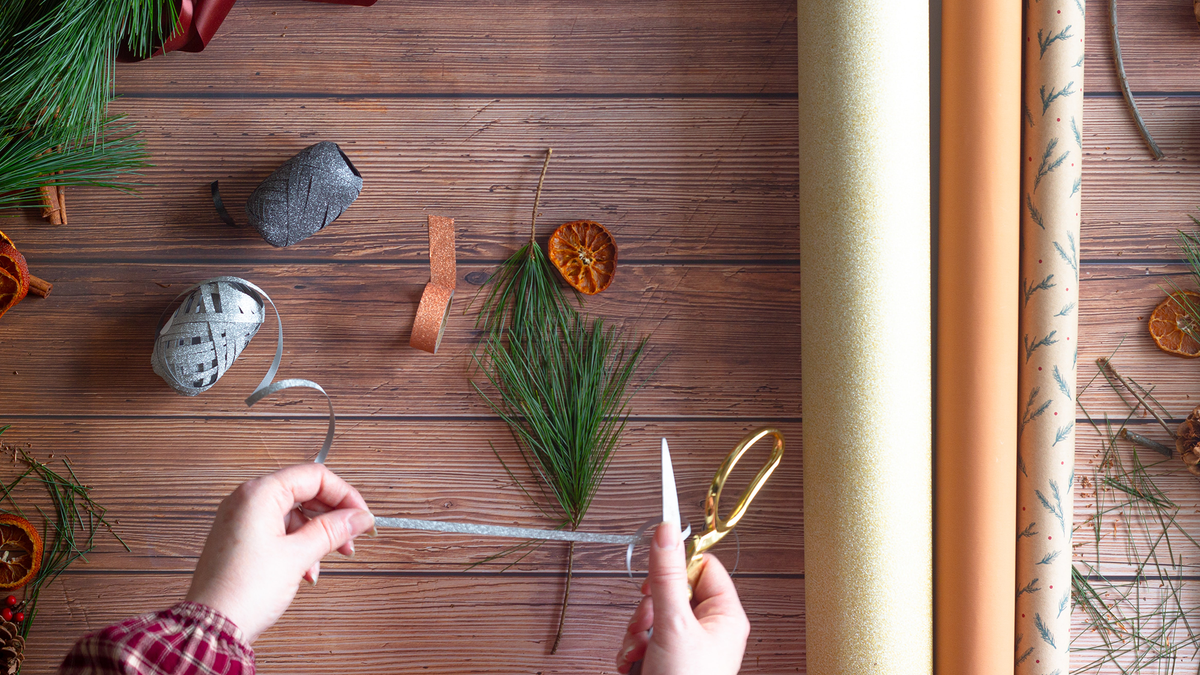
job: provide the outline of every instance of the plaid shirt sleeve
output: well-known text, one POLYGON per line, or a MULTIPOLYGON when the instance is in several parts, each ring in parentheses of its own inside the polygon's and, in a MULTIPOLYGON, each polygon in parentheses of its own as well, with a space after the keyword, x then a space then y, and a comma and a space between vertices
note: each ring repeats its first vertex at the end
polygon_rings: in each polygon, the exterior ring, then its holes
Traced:
POLYGON ((197 603, 182 602, 167 610, 130 619, 81 638, 67 655, 60 667, 59 675, 255 675, 254 654, 238 627, 215 610, 197 603))

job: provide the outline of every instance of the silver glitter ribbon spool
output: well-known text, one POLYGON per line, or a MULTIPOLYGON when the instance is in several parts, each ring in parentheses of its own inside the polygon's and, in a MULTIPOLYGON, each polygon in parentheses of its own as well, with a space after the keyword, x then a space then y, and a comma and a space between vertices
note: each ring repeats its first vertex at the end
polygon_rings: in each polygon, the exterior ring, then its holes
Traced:
POLYGON ((275 314, 278 330, 275 356, 264 378, 245 401, 248 407, 281 390, 296 387, 315 389, 325 396, 329 411, 329 423, 324 443, 316 458, 316 463, 325 463, 335 433, 335 415, 330 397, 319 384, 306 379, 289 379, 272 382, 282 361, 283 330, 279 312, 266 292, 252 283, 236 277, 223 276, 207 280, 190 287, 178 295, 171 303, 187 296, 165 323, 160 319, 151 361, 153 370, 178 392, 187 396, 195 396, 209 389, 226 373, 265 321, 265 305, 269 303, 275 314))
POLYGON ((251 224, 269 244, 278 247, 285 247, 303 240, 321 230, 338 218, 356 199, 363 185, 362 176, 335 142, 323 141, 305 148, 279 167, 253 191, 246 205, 246 212, 251 224))

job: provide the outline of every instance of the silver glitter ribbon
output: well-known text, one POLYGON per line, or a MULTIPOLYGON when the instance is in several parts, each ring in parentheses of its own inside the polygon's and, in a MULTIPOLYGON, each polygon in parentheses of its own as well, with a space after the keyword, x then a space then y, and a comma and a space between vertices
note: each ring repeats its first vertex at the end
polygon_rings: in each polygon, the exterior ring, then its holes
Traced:
MULTIPOLYGON (((648 541, 647 530, 660 521, 651 520, 642 525, 633 535, 617 535, 561 530, 549 530, 504 526, 487 525, 416 519, 388 517, 375 517, 376 528, 396 528, 464 534, 486 537, 516 538, 526 540, 541 540, 626 545, 626 570, 632 577, 632 554, 635 546, 648 541)), ((681 535, 681 541, 691 535, 691 527, 689 523, 681 535)))
POLYGON ((193 285, 178 295, 171 303, 188 296, 164 324, 161 317, 152 357, 153 370, 178 392, 188 396, 195 396, 211 388, 229 369, 260 328, 265 318, 265 304, 270 304, 276 316, 278 332, 275 356, 270 367, 260 383, 245 401, 248 407, 281 390, 298 387, 314 389, 325 396, 329 411, 329 424, 323 445, 315 460, 319 464, 326 460, 335 433, 335 415, 330 397, 318 383, 304 379, 289 379, 272 382, 281 363, 283 350, 283 329, 279 312, 267 293, 252 283, 236 277, 222 276, 193 285))
POLYGON ((278 247, 285 247, 303 240, 323 229, 335 220, 354 202, 362 188, 363 180, 359 172, 336 143, 324 141, 305 148, 278 168, 254 190, 246 205, 246 212, 251 224, 269 244, 278 247))

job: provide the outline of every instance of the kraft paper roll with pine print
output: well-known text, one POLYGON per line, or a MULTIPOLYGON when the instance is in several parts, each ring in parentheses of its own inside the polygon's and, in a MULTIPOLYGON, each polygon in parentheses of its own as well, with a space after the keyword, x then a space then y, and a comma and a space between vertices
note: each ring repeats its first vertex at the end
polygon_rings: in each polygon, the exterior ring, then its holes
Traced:
POLYGON ((925 0, 800 0, 798 7, 799 44, 801 327, 803 408, 804 536, 807 672, 813 675, 918 675, 932 671, 932 488, 929 77, 929 8, 925 0))
POLYGON ((1021 311, 1019 365, 1017 500, 1016 675, 1069 674, 1068 658, 1071 621, 1071 540, 1073 516, 1075 385, 1077 364, 1084 59, 1084 10, 1078 0, 1043 0, 1027 5, 1024 35, 1022 194, 1021 311))

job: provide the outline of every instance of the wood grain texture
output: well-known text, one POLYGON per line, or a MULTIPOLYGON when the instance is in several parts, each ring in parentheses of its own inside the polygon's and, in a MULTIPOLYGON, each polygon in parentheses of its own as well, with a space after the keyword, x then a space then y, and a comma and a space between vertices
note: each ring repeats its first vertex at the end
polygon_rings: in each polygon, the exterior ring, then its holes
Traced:
MULTIPOLYGON (((1179 229, 1195 229, 1189 215, 1200 216, 1195 196, 1200 189, 1200 173, 1195 169, 1200 157, 1200 98, 1182 97, 1144 97, 1138 102, 1141 112, 1166 156, 1163 160, 1153 160, 1120 98, 1088 99, 1085 103, 1085 118, 1082 129, 1084 151, 1082 256, 1085 263, 1090 260, 1151 259, 1182 259, 1175 242, 1179 229)), ((1065 139, 1075 148, 1074 139, 1065 139)))
POLYGON ((118 67, 118 93, 152 95, 173 92, 198 95, 297 92, 320 95, 464 93, 501 94, 625 93, 676 94, 794 94, 797 90, 796 3, 789 0, 747 0, 733 5, 716 0, 658 3, 621 0, 581 3, 546 2, 538 0, 499 3, 471 0, 450 5, 432 0, 380 3, 370 8, 299 5, 288 0, 259 0, 237 3, 206 51, 198 54, 172 53, 163 58, 118 67))
MULTIPOLYGON (((95 571, 192 571, 218 502, 242 482, 312 457, 320 442, 324 423, 284 417, 247 419, 211 417, 17 421, 1 438, 11 446, 27 448, 44 461, 68 460, 117 524, 118 535, 133 549, 130 554, 114 539, 104 538, 88 569, 95 571)), ((380 421, 369 419, 342 420, 327 465, 358 488, 376 515, 549 528, 558 522, 542 514, 509 478, 490 444, 522 481, 529 477, 504 424, 494 419, 380 421)), ((627 535, 661 514, 658 438, 670 440, 683 517, 699 530, 704 526, 704 498, 716 468, 734 446, 757 422, 634 421, 627 431, 581 529, 627 535)), ((752 574, 803 575, 802 523, 798 506, 801 480, 800 424, 785 424, 788 453, 735 532, 713 551, 732 568, 752 574)), ((353 562, 330 558, 333 568, 349 571, 377 570, 458 573, 520 541, 475 539, 458 535, 384 530, 379 538, 360 543, 353 562)), ((625 572, 625 548, 605 545, 579 545, 576 552, 575 570, 616 574, 625 572)), ((766 456, 769 446, 761 442, 746 455, 725 489, 725 513, 766 456)), ((565 545, 546 544, 522 560, 516 570, 563 573, 565 545)), ((516 555, 474 568, 475 572, 495 571, 516 561, 516 555)), ((11 480, 14 469, 0 458, 0 479, 11 480)), ((638 549, 635 565, 644 571, 646 550, 638 549)))
MULTIPOLYGON (((580 575, 572 585, 572 616, 559 655, 548 656, 562 591, 560 579, 514 574, 453 577, 322 573, 316 588, 303 587, 289 613, 254 645, 260 672, 308 674, 347 672, 370 674, 413 673, 582 673, 615 674, 615 652, 639 596, 636 586, 623 579, 580 575)), ((44 614, 30 638, 25 673, 52 673, 76 636, 139 613, 154 611, 183 598, 190 578, 184 574, 89 574, 81 564, 77 572, 62 577, 57 593, 45 594, 44 614)), ((777 674, 803 672, 804 634, 802 578, 766 579, 736 579, 752 628, 741 673, 777 674)))
MULTIPOLYGON (((1164 2, 1144 2, 1117 0, 1120 40, 1124 65, 1130 85, 1134 92, 1200 92, 1200 31, 1190 2, 1186 0, 1172 0, 1164 2)), ((1112 58, 1108 0, 1086 3, 1086 90, 1091 93, 1119 94, 1119 86, 1112 58)), ((1081 39, 1079 27, 1073 27, 1073 35, 1081 39)))
POLYGON ((794 261, 798 259, 798 158, 795 141, 798 110, 794 101, 706 99, 672 100, 531 100, 443 98, 399 101, 289 98, 258 100, 123 99, 113 107, 137 122, 156 167, 146 170, 139 196, 82 188, 68 191, 73 216, 68 231, 47 227, 32 209, 17 223, 3 225, 33 265, 42 260, 228 262, 234 260, 427 262, 426 214, 456 217, 458 261, 501 261, 527 239, 534 192, 546 146, 555 149, 542 197, 539 233, 543 240, 561 223, 586 218, 603 222, 616 236, 621 260, 701 260, 794 261), (230 228, 218 220, 208 185, 219 178, 225 203, 238 224, 247 225, 244 203, 254 188, 288 157, 319 140, 337 141, 364 176, 363 192, 347 212, 318 235, 286 249, 274 249, 249 228, 230 228))
MULTIPOLYGON (((407 347, 416 304, 429 276, 428 268, 416 265, 332 264, 252 266, 236 265, 207 266, 164 264, 40 265, 35 274, 55 283, 54 293, 46 300, 29 300, 8 313, 0 327, 0 379, 8 415, 39 415, 68 409, 73 415, 279 415, 325 415, 325 401, 302 393, 284 392, 247 411, 243 401, 258 383, 275 349, 271 328, 263 329, 217 386, 194 399, 176 394, 150 368, 155 326, 175 295, 209 276, 228 274, 247 278, 270 292, 284 320, 285 340, 280 376, 314 379, 328 389, 341 416, 423 416, 488 415, 488 409, 467 383, 475 337, 474 316, 462 314, 474 290, 463 278, 481 278, 493 268, 459 264, 461 300, 455 304, 439 354, 435 357, 407 347)), ((624 265, 607 291, 588 300, 586 311, 621 322, 632 335, 651 335, 648 369, 662 363, 633 400, 634 415, 709 417, 796 418, 800 410, 798 269, 791 267, 624 265)))

